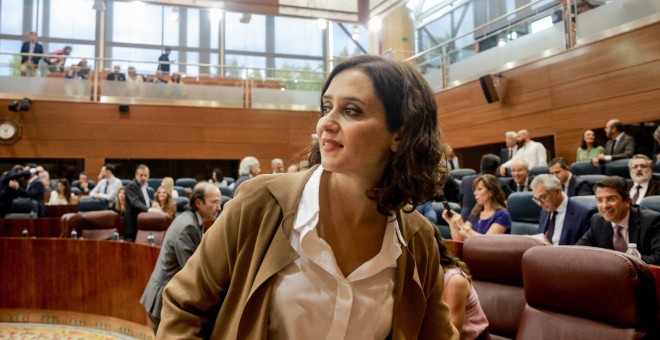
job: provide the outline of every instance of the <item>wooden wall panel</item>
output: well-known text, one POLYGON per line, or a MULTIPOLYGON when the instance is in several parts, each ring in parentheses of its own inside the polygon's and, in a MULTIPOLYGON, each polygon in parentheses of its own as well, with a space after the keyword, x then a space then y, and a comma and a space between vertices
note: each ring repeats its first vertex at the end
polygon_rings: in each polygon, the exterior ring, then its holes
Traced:
MULTIPOLYGON (((120 113, 116 104, 34 101, 29 112, 0 112, 0 116, 9 116, 23 123, 23 137, 13 145, 0 145, 2 158, 85 158, 85 170, 89 173, 96 174, 106 158, 149 159, 201 159, 238 160, 248 155, 253 155, 259 159, 264 170, 268 171, 271 158, 279 157, 288 162, 294 160, 310 142, 310 135, 314 132, 318 116, 316 112, 214 108, 131 105, 129 113, 120 113)), ((10 101, 0 101, 0 106, 7 106, 10 101)))
POLYGON ((608 119, 619 118, 626 124, 632 124, 660 120, 660 39, 660 23, 655 23, 620 35, 572 49, 550 57, 523 65, 502 73, 508 83, 505 97, 501 102, 487 104, 478 81, 473 81, 436 93, 441 124, 448 140, 460 154, 460 149, 495 143, 504 143, 504 132, 511 130, 529 129, 532 137, 545 136, 555 136, 555 155, 566 157, 569 161, 573 161, 584 128, 602 128, 608 119))

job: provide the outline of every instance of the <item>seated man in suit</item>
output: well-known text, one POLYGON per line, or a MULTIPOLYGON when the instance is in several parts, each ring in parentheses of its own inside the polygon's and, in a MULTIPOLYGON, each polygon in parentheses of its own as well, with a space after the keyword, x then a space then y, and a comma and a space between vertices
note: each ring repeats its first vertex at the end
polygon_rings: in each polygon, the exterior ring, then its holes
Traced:
POLYGON ((89 197, 99 200, 103 200, 107 202, 109 208, 112 208, 116 202, 117 198, 117 194, 122 185, 122 181, 114 176, 115 166, 109 163, 102 167, 99 176, 99 182, 89 193, 89 197))
POLYGON ((634 138, 626 134, 623 130, 623 125, 621 121, 617 119, 612 119, 606 123, 605 130, 606 135, 609 139, 605 146, 605 153, 599 155, 592 160, 592 164, 597 167, 603 163, 619 159, 631 158, 634 154, 636 149, 636 143, 634 138))
POLYGON ((213 221, 221 209, 221 196, 219 190, 215 185, 205 182, 199 182, 193 189, 188 210, 178 215, 170 225, 165 235, 157 262, 142 296, 140 302, 145 308, 150 317, 155 334, 160 321, 162 302, 161 294, 164 288, 176 273, 180 271, 200 244, 204 231, 203 226, 204 222, 213 221))
POLYGON ((553 175, 561 182, 562 190, 568 197, 579 196, 593 195, 593 191, 588 182, 582 179, 578 176, 571 173, 567 161, 562 157, 556 157, 549 162, 549 172, 553 175))
POLYGON ((574 245, 590 227, 590 220, 595 210, 569 198, 561 189, 561 183, 555 176, 548 174, 542 174, 535 177, 531 184, 534 194, 533 200, 542 208, 539 220, 539 232, 545 235, 548 242, 554 245, 574 245))
POLYGON ((628 194, 628 188, 625 180, 618 176, 612 176, 595 183, 595 195, 599 214, 595 214, 591 220, 591 227, 575 245, 599 247, 625 252, 629 243, 635 243, 642 256, 642 260, 647 263, 656 265, 660 264, 660 213, 630 204, 631 200, 628 194))
POLYGON ((515 159, 511 164, 511 173, 512 177, 507 184, 511 192, 517 192, 532 191, 530 185, 531 180, 529 177, 529 169, 528 164, 523 160, 519 159, 515 159))
POLYGON ((632 199, 632 204, 639 205, 644 197, 651 196, 660 195, 660 182, 652 179, 653 172, 655 165, 651 159, 645 155, 641 154, 637 154, 632 157, 628 164, 631 178, 627 183, 632 199))

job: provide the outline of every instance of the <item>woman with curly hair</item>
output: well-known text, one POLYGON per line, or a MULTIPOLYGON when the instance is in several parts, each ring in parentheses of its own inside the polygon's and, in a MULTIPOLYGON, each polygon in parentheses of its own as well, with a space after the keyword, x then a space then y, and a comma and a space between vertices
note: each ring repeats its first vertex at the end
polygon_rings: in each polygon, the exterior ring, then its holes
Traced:
POLYGON ((320 115, 316 129, 318 140, 309 159, 321 162, 299 173, 256 176, 241 185, 218 219, 205 235, 195 253, 163 291, 162 320, 156 336, 160 338, 178 337, 307 339, 328 338, 364 339, 456 339, 458 333, 449 320, 449 310, 442 298, 444 283, 434 225, 413 210, 415 206, 432 199, 448 170, 441 165, 442 137, 438 128, 437 109, 432 90, 421 75, 411 66, 377 56, 359 56, 344 61, 331 72, 321 92, 320 115))
POLYGON ((57 190, 53 190, 50 194, 48 205, 60 205, 77 204, 78 198, 71 190, 71 185, 67 178, 63 178, 58 181, 57 190))
POLYGON ((150 207, 149 211, 161 211, 167 213, 170 219, 170 221, 174 220, 175 215, 176 211, 176 204, 172 196, 164 186, 160 186, 155 193, 151 208, 150 207))
POLYGON ((496 177, 488 174, 477 177, 474 181, 472 187, 477 204, 472 210, 469 221, 464 222, 460 214, 453 214, 450 218, 447 211, 443 211, 442 217, 447 221, 450 226, 452 239, 462 241, 469 237, 487 234, 506 234, 510 233, 512 223, 511 218, 506 208, 506 197, 496 177))

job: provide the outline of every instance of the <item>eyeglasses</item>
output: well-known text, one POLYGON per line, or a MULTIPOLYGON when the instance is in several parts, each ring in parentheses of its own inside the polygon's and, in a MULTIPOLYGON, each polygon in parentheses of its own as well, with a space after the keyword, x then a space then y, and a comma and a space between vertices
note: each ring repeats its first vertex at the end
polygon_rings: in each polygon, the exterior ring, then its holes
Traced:
POLYGON ((536 204, 540 205, 544 203, 547 198, 547 195, 543 194, 538 197, 532 197, 532 199, 536 204))
POLYGON ((619 200, 619 196, 613 195, 605 197, 597 197, 596 199, 596 203, 599 204, 606 203, 604 202, 610 203, 614 203, 618 201, 619 200))
POLYGON ((639 168, 644 169, 649 168, 649 165, 644 163, 640 164, 635 164, 631 165, 631 169, 639 168))

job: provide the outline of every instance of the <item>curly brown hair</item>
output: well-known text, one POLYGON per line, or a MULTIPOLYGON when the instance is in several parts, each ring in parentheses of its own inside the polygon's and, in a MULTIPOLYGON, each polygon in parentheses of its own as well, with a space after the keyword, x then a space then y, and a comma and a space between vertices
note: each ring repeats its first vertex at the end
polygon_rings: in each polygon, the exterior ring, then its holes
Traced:
MULTIPOLYGON (((438 126, 436 102, 431 88, 421 74, 410 65, 377 56, 362 55, 348 59, 335 67, 326 81, 321 93, 325 94, 334 77, 341 72, 352 69, 360 70, 371 79, 376 92, 385 109, 388 130, 399 133, 399 145, 397 151, 390 152, 383 177, 375 186, 366 192, 367 197, 377 203, 377 209, 381 214, 388 215, 392 212, 404 208, 405 213, 414 211, 414 207, 431 199, 446 181, 447 167, 441 160, 443 153, 442 135, 438 126)), ((319 163, 321 158, 318 143, 311 146, 310 163, 319 163)))
MULTIPOLYGON (((491 202, 493 209, 497 210, 502 209, 506 209, 506 197, 501 186, 499 182, 495 176, 489 174, 485 174, 480 176, 475 179, 472 185, 472 190, 475 190, 476 186, 479 182, 483 183, 486 188, 491 194, 491 202)), ((470 220, 476 220, 476 217, 480 214, 484 207, 480 204, 476 204, 471 212, 471 216, 470 220)))

